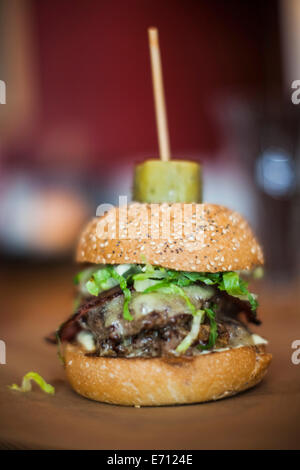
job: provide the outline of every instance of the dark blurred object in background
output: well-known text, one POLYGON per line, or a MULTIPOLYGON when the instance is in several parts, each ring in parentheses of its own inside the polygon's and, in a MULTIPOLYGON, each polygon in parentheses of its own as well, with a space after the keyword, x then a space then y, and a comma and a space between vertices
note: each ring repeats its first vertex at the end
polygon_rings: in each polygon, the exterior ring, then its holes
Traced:
POLYGON ((63 0, 0 0, 0 78, 7 84, 7 105, 0 105, 0 187, 1 191, 0 214, 1 253, 6 256, 35 252, 37 257, 66 256, 71 251, 80 227, 101 202, 117 203, 119 194, 129 196, 134 162, 158 155, 147 36, 147 28, 153 24, 159 28, 172 152, 174 157, 200 160, 204 166, 204 199, 213 202, 222 203, 242 212, 251 222, 265 247, 269 272, 275 278, 289 280, 299 274, 298 240, 299 236, 299 108, 291 103, 291 82, 300 78, 300 9, 298 0, 266 1, 214 0, 209 2, 202 0, 105 1, 63 0))

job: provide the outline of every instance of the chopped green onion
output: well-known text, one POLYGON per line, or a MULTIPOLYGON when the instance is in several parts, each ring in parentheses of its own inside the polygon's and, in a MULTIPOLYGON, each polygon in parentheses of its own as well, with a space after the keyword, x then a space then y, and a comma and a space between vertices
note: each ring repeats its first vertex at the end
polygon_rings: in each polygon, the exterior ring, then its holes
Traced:
MULTIPOLYGON (((131 321, 133 318, 129 310, 129 305, 131 298, 131 292, 127 285, 133 283, 137 291, 147 293, 159 290, 164 292, 177 294, 184 298, 194 316, 196 312, 196 309, 182 288, 197 282, 202 282, 207 285, 214 285, 220 290, 225 290, 229 295, 241 298, 245 298, 249 301, 252 311, 255 313, 258 304, 254 295, 249 292, 247 282, 241 279, 238 272, 220 272, 216 273, 194 272, 182 272, 151 265, 146 263, 145 265, 108 265, 97 270, 90 271, 90 276, 85 285, 88 292, 92 295, 97 296, 101 292, 117 285, 122 289, 125 298, 123 310, 124 319, 131 321)), ((82 279, 87 277, 79 272, 78 282, 82 283, 82 279)))
POLYGON ((183 339, 181 343, 177 346, 176 351, 178 353, 185 353, 187 349, 191 346, 193 342, 197 339, 199 332, 202 320, 204 316, 204 311, 199 309, 193 317, 193 319, 190 333, 183 339))
POLYGON ((134 288, 136 292, 143 292, 148 288, 160 283, 160 281, 159 280, 145 279, 143 280, 135 280, 133 284, 134 288))
POLYGON ((131 292, 128 288, 127 286, 127 282, 125 277, 119 274, 111 267, 110 270, 111 275, 118 283, 123 292, 125 301, 124 299, 123 313, 124 319, 129 320, 127 321, 132 321, 133 319, 132 315, 130 314, 129 307, 129 303, 131 299, 131 292))
POLYGON ((174 283, 172 283, 167 281, 163 281, 159 283, 148 288, 143 292, 147 293, 159 290, 160 292, 168 294, 173 294, 181 296, 186 302, 192 314, 192 315, 196 315, 196 308, 182 288, 174 283))
POLYGON ((133 280, 137 280, 156 279, 162 279, 167 277, 167 272, 164 268, 160 268, 158 269, 151 265, 146 264, 145 269, 144 268, 143 272, 135 274, 132 277, 133 280))
POLYGON ((204 309, 205 313, 209 318, 210 322, 210 331, 209 340, 207 344, 208 345, 199 345, 199 348, 203 350, 210 349, 215 345, 218 336, 217 329, 217 323, 215 319, 215 313, 212 309, 208 308, 204 309))
POLYGON ((54 394, 55 392, 55 388, 51 385, 47 383, 46 382, 38 373, 34 372, 28 372, 23 378, 21 386, 19 386, 16 384, 9 386, 10 389, 22 392, 30 392, 32 389, 32 381, 36 382, 37 384, 45 393, 50 394, 54 394))

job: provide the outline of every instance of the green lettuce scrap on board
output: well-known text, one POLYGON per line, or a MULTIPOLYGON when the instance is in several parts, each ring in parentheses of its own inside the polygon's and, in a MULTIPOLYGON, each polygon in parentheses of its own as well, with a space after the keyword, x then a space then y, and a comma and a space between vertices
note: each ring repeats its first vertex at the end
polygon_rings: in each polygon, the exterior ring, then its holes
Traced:
POLYGON ((119 285, 124 295, 123 317, 128 321, 134 320, 129 309, 129 305, 131 298, 131 291, 128 286, 133 286, 136 291, 142 293, 147 294, 151 292, 160 292, 166 294, 174 294, 182 297, 186 303, 193 317, 191 331, 177 347, 176 352, 183 353, 187 350, 197 336, 202 322, 207 317, 210 323, 210 334, 207 346, 198 345, 202 349, 209 349, 213 347, 217 338, 217 324, 215 318, 214 306, 201 310, 197 310, 183 288, 199 282, 199 281, 208 286, 216 286, 220 291, 225 291, 230 295, 249 302, 252 310, 255 314, 258 304, 255 295, 249 292, 248 287, 248 283, 236 271, 211 273, 203 272, 192 272, 178 271, 161 267, 154 266, 149 264, 133 265, 106 265, 100 268, 89 268, 81 272, 75 277, 74 282, 91 295, 97 296, 102 292, 111 288, 119 285))
POLYGON ((23 377, 21 387, 16 384, 12 384, 9 388, 16 391, 23 392, 30 392, 32 389, 32 381, 34 381, 41 389, 43 391, 48 394, 52 395, 55 394, 55 388, 51 385, 46 382, 41 375, 35 372, 29 372, 23 377))

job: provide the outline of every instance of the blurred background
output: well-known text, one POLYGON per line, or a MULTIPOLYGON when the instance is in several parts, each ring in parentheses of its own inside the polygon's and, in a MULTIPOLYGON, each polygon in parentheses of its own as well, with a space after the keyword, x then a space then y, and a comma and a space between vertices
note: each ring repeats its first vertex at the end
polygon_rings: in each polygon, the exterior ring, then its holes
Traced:
MULTIPOLYGON (((228 408, 209 408, 211 414, 204 415, 213 432, 196 435, 186 432, 185 442, 207 443, 227 448, 229 443, 257 448, 292 448, 299 445, 299 369, 291 361, 292 345, 300 330, 299 174, 300 170, 300 105, 292 102, 293 82, 300 79, 300 0, 0 0, 0 338, 7 346, 7 365, 0 367, 0 391, 3 397, 8 384, 18 383, 28 370, 37 371, 59 390, 54 403, 47 413, 47 397, 37 392, 22 398, 2 399, 0 413, 0 447, 15 449, 34 438, 40 449, 46 441, 51 449, 63 434, 74 443, 88 440, 79 433, 86 427, 73 425, 63 412, 72 407, 63 401, 64 373, 56 357, 56 349, 44 341, 45 336, 56 329, 73 311, 73 277, 79 269, 74 262, 74 248, 82 227, 101 203, 118 203, 118 195, 130 195, 134 164, 150 157, 158 157, 158 151, 147 30, 150 25, 159 29, 172 157, 202 162, 204 175, 204 200, 222 204, 239 211, 250 221, 264 248, 266 259, 265 279, 250 287, 259 296, 261 327, 250 329, 269 339, 274 359, 270 373, 262 386, 237 402, 228 400, 228 408), (225 416, 232 429, 237 429, 237 422, 246 423, 240 433, 224 433, 216 420, 225 416)), ((137 418, 140 448, 149 448, 153 424, 163 411, 150 408, 148 418, 137 418)), ((100 446, 107 441, 102 429, 101 407, 95 414, 88 406, 86 416, 93 420, 90 446, 98 437, 100 446)), ((176 440, 174 428, 158 425, 176 443, 182 443, 183 415, 190 416, 187 408, 176 418, 180 431, 176 440)), ((128 411, 117 409, 116 427, 122 435, 122 419, 128 428, 128 411)), ((76 402, 76 418, 84 420, 85 404, 76 402)), ((114 427, 113 440, 112 449, 117 441, 114 427)), ((132 435, 124 432, 125 441, 132 435)), ((122 448, 123 436, 117 447, 122 448)))
POLYGON ((267 264, 267 276, 273 281, 290 283, 296 280, 300 272, 299 225, 300 106, 292 103, 292 82, 300 78, 300 0, 294 0, 210 0, 71 0, 0 0, 0 79, 6 82, 6 104, 0 104, 0 251, 2 276, 7 278, 8 265, 32 272, 32 264, 38 264, 49 269, 71 263, 79 230, 100 203, 117 203, 119 194, 130 196, 133 164, 158 154, 147 32, 149 25, 159 28, 172 154, 174 158, 202 161, 204 173, 204 200, 221 203, 239 211, 251 222, 265 249, 267 264))

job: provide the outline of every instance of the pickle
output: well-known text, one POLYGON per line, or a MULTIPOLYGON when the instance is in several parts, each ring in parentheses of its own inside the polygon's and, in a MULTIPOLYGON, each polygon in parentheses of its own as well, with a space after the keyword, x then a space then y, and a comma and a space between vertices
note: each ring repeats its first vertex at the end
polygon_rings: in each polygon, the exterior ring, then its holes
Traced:
POLYGON ((133 200, 145 203, 160 203, 164 202, 173 203, 179 202, 186 203, 198 203, 202 202, 202 174, 200 164, 196 162, 180 160, 165 161, 157 160, 148 160, 135 166, 134 180, 133 185, 133 200))

